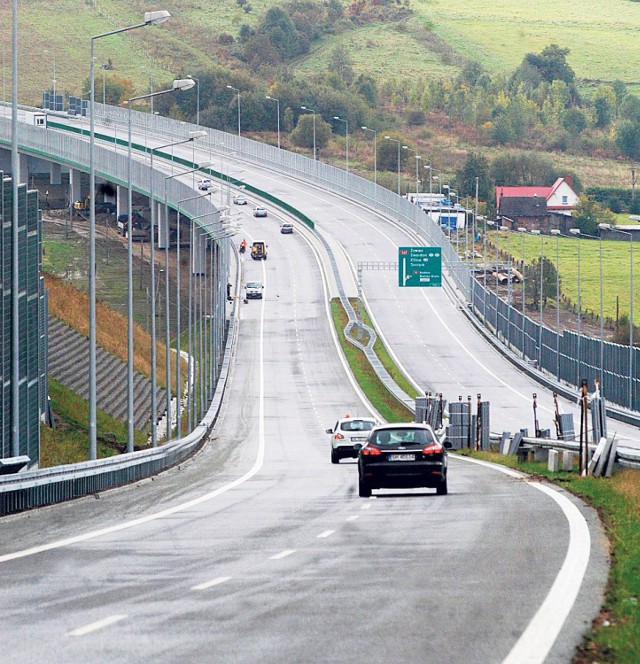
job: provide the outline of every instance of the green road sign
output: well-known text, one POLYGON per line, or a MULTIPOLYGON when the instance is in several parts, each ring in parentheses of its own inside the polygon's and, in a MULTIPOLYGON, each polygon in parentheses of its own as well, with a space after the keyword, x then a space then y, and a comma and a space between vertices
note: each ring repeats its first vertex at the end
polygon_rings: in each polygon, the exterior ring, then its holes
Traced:
POLYGON ((398 277, 400 287, 442 287, 442 251, 440 247, 412 246, 410 247, 399 247, 398 277))

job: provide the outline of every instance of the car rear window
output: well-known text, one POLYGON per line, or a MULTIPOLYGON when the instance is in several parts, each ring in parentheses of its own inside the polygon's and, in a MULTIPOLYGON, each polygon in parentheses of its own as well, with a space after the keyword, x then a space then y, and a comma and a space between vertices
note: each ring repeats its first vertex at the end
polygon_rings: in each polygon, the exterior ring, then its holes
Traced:
POLYGON ((353 431, 369 431, 373 429, 375 423, 371 422, 362 420, 354 420, 343 421, 340 426, 341 430, 350 432, 353 431))
POLYGON ((431 432, 424 429, 404 429, 387 429, 376 432, 369 442, 379 447, 393 447, 416 444, 421 446, 435 443, 436 442, 431 432))
POLYGON ((247 282, 246 284, 246 288, 261 288, 262 286, 261 282, 247 282))

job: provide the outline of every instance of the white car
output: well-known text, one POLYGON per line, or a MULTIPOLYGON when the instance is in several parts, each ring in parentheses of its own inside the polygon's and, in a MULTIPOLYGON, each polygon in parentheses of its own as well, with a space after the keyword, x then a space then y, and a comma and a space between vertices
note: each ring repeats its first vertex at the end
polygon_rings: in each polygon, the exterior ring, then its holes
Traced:
POLYGON ((267 217, 267 212, 266 208, 259 206, 258 206, 254 208, 253 212, 253 216, 256 217, 267 217))
POLYGON ((245 205, 248 203, 247 202, 246 198, 242 195, 239 194, 235 196, 234 195, 233 202, 235 205, 245 205))
POLYGON ((198 189, 200 190, 207 191, 212 188, 212 183, 210 179, 202 179, 198 181, 198 189))
POLYGON ((338 420, 332 429, 327 429, 326 433, 331 435, 331 462, 337 464, 341 458, 357 458, 359 449, 363 446, 367 439, 370 431, 378 424, 375 418, 367 417, 346 416, 338 420))
POLYGON ((245 286, 245 299, 262 299, 264 287, 261 281, 248 281, 245 286))

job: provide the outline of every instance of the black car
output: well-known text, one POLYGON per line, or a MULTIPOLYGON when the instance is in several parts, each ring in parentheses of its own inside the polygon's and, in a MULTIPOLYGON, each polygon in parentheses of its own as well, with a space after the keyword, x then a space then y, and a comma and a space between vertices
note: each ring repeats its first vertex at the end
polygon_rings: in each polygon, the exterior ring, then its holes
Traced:
POLYGON ((448 491, 447 484, 447 449, 451 443, 440 444, 431 427, 425 424, 413 423, 384 424, 372 430, 358 455, 359 493, 360 497, 371 497, 372 489, 385 488, 411 488, 424 487, 435 488, 438 495, 446 495, 448 491))

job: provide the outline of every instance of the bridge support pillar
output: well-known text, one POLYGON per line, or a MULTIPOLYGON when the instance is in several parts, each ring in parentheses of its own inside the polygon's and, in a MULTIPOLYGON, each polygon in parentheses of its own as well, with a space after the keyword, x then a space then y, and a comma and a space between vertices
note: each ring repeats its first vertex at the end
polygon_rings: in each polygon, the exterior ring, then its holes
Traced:
POLYGON ((50 162, 50 174, 49 183, 52 185, 61 185, 61 165, 55 162, 50 162))
POLYGON ((164 205, 156 201, 152 201, 151 204, 156 206, 155 211, 155 217, 157 221, 158 229, 158 248, 163 250, 166 246, 166 236, 167 232, 168 216, 164 205))
POLYGON ((74 169, 70 169, 70 188, 71 202, 72 204, 77 201, 82 201, 82 194, 81 179, 82 175, 81 171, 74 169))
POLYGON ((121 186, 117 186, 116 191, 116 213, 118 217, 121 214, 128 214, 128 188, 121 186))

